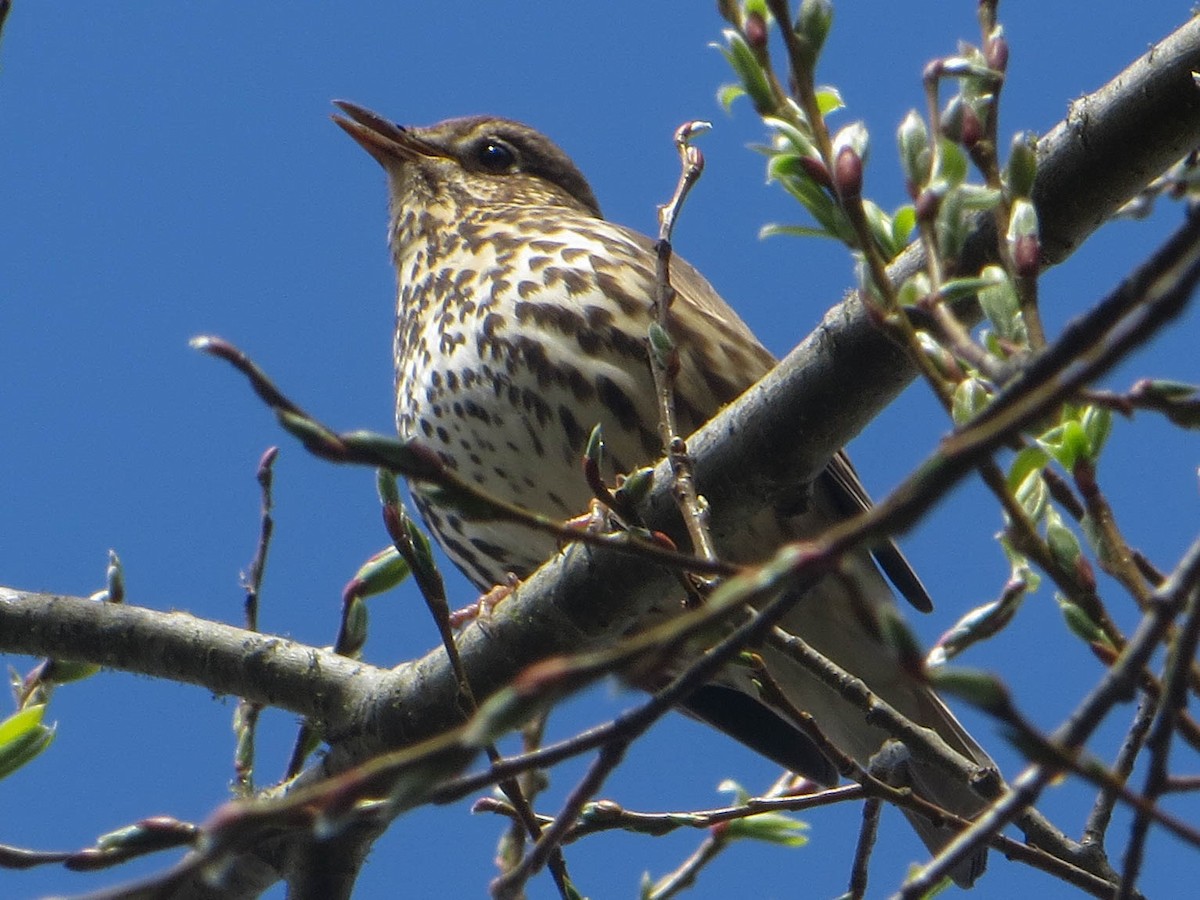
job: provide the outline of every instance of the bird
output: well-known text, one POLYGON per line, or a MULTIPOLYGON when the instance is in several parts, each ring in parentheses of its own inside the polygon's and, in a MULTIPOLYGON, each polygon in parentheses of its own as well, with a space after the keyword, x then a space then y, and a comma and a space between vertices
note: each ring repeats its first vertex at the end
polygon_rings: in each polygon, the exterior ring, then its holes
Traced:
MULTIPOLYGON (((389 186, 389 243, 397 280, 394 350, 397 425, 400 436, 426 445, 462 478, 527 509, 566 520, 586 510, 594 494, 582 474, 581 460, 594 425, 602 426, 609 477, 655 462, 665 454, 647 342, 656 280, 655 240, 604 218, 589 182, 564 150, 530 126, 494 115, 454 118, 426 127, 401 126, 357 104, 338 100, 334 121, 384 168, 389 186)), ((918 724, 933 730, 963 757, 985 769, 995 764, 927 685, 900 666, 873 628, 871 614, 896 602, 879 567, 919 610, 933 607, 926 590, 894 543, 850 554, 839 576, 822 579, 781 623, 918 724)), ((681 435, 692 433, 774 367, 777 361, 696 268, 674 256, 669 326, 680 357, 674 394, 681 435)), ((482 591, 528 576, 559 550, 552 538, 511 522, 473 517, 413 483, 413 501, 448 558, 482 591)), ((826 785, 838 782, 834 764, 780 711, 765 703, 746 676, 731 668, 689 697, 684 709, 800 775, 826 785)), ((761 562, 786 541, 802 538, 871 505, 866 491, 844 451, 795 499, 765 511, 718 548, 723 559, 742 564, 761 562)), ((833 744, 865 767, 889 737, 859 710, 779 651, 761 649, 768 670, 793 705, 809 714, 833 744)), ((914 758, 909 768, 913 791, 955 814, 972 817, 987 805, 969 786, 914 758)), ((936 853, 956 832, 945 825, 906 811, 920 838, 936 853)), ((969 887, 986 868, 986 850, 980 850, 951 872, 958 884, 969 887)))

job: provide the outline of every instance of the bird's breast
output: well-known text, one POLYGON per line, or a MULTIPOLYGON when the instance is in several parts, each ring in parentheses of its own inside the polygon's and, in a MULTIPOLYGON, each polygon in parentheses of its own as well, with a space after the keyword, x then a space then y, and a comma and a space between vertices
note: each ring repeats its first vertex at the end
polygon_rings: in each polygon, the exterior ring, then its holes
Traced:
MULTIPOLYGON (((481 219, 396 257, 399 280, 395 351, 398 429, 403 437, 424 441, 461 475, 495 496, 561 519, 584 512, 591 497, 582 473, 582 455, 593 427, 602 425, 608 451, 607 477, 656 459, 661 454, 654 390, 645 344, 654 284, 642 261, 615 236, 564 230, 536 220, 514 230, 481 219), (629 258, 622 272, 620 252, 629 258)), ((432 528, 456 562, 477 574, 476 583, 500 581, 506 572, 528 573, 556 550, 551 539, 502 523, 474 521, 429 496, 417 498, 432 528)))

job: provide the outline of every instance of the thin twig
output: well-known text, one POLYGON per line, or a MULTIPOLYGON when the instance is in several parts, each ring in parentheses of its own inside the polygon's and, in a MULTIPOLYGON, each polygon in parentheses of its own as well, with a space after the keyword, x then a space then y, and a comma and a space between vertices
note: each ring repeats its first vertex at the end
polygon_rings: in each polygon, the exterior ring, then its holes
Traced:
POLYGON ((679 430, 675 406, 675 383, 680 364, 679 354, 671 335, 670 308, 676 294, 670 280, 671 242, 674 226, 686 198, 703 172, 704 162, 702 153, 690 143, 691 138, 712 127, 708 122, 692 121, 679 126, 674 135, 674 142, 681 161, 681 172, 672 198, 659 209, 659 236, 655 246, 656 258, 654 309, 656 318, 650 334, 650 356, 659 408, 660 430, 674 478, 674 493, 697 556, 715 562, 718 557, 709 531, 707 509, 696 489, 693 464, 684 439, 679 430))
MULTIPOLYGON (((273 466, 278 454, 278 447, 272 446, 265 451, 256 470, 256 476, 260 489, 260 530, 252 561, 242 581, 246 593, 244 602, 245 626, 248 631, 257 632, 259 604, 262 581, 274 526, 272 514, 273 501, 272 496, 273 466)), ((249 796, 254 792, 253 775, 256 728, 263 705, 240 698, 234 716, 234 731, 237 739, 233 792, 239 796, 249 796)))
POLYGON ((855 900, 865 897, 868 884, 868 870, 870 858, 876 841, 882 808, 882 802, 876 798, 868 798, 862 808, 862 822, 853 860, 848 891, 849 896, 855 900))
MULTIPOLYGON (((1133 722, 1127 732, 1111 770, 1114 778, 1124 782, 1128 779, 1152 722, 1155 705, 1149 696, 1142 694, 1133 722)), ((1117 800, 1117 792, 1110 790, 1101 790, 1087 818, 1080 841, 1081 846, 1100 853, 1104 852, 1105 837, 1117 800)))

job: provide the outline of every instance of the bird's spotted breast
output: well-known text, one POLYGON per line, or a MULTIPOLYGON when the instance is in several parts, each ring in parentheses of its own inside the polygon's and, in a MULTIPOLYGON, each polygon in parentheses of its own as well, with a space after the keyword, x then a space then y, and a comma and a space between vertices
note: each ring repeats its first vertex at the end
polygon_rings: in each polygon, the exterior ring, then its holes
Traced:
MULTIPOLYGON (((462 240, 433 239, 396 262, 406 274, 398 294, 398 324, 395 350, 398 382, 397 419, 401 434, 426 441, 461 475, 504 499, 562 518, 585 511, 591 495, 581 474, 581 454, 592 427, 602 423, 609 452, 609 477, 655 458, 662 452, 645 341, 654 282, 632 246, 608 223, 579 217, 579 228, 553 224, 544 216, 513 208, 478 212, 457 229, 462 240), (616 248, 629 258, 629 267, 611 263, 616 248), (593 261, 602 256, 610 261, 600 273, 593 261), (530 229, 543 236, 529 241, 530 229)), ((475 573, 478 584, 501 582, 509 571, 526 575, 556 550, 552 541, 526 530, 459 517, 427 497, 420 501, 434 531, 455 561, 475 573)))

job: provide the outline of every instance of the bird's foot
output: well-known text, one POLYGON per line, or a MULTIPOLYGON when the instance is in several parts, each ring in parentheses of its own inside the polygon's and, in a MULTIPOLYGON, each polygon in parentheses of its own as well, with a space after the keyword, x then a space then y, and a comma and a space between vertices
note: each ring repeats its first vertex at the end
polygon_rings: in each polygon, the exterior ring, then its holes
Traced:
POLYGON ((487 618, 491 616, 496 606, 513 593, 520 584, 520 580, 514 574, 508 573, 506 584, 497 584, 471 604, 450 613, 449 620, 450 626, 457 631, 474 621, 487 618))

